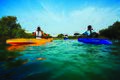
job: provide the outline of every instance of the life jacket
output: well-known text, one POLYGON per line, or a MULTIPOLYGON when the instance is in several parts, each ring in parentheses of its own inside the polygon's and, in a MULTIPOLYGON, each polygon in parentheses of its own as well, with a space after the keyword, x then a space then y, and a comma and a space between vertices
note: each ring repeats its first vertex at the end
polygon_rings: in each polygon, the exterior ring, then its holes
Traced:
POLYGON ((42 35, 41 31, 36 31, 36 39, 41 39, 42 35))
POLYGON ((83 35, 90 36, 93 32, 95 32, 94 30, 91 30, 91 32, 88 30, 83 33, 83 35), (92 32, 92 33, 91 33, 92 32))

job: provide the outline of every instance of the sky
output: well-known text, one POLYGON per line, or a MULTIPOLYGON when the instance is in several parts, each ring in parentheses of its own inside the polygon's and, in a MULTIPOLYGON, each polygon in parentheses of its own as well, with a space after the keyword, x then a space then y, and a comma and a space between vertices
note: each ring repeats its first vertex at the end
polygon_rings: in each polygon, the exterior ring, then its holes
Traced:
POLYGON ((43 31, 52 35, 56 35, 61 33, 71 35, 75 33, 76 32, 82 33, 87 30, 86 29, 88 25, 92 25, 93 29, 97 32, 102 29, 106 28, 114 23, 114 22, 119 21, 120 21, 120 0, 0 0, 0 18, 4 16, 16 16, 18 21, 17 22, 21 24, 22 28, 29 32, 34 32, 39 25, 43 31))

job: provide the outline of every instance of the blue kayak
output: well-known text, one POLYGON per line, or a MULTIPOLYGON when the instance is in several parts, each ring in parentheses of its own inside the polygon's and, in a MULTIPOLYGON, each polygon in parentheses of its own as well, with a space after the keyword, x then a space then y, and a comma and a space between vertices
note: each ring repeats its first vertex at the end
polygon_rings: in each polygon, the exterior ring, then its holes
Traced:
POLYGON ((64 38, 64 40, 68 40, 68 38, 64 38))
POLYGON ((108 45, 112 44, 112 42, 106 39, 93 38, 78 38, 79 43, 80 42, 92 44, 103 44, 108 45))

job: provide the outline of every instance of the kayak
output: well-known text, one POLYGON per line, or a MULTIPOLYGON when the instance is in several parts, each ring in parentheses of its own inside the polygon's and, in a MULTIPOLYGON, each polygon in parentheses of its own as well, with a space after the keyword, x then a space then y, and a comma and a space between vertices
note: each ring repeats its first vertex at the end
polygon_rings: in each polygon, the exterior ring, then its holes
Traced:
POLYGON ((6 43, 12 45, 24 45, 31 44, 35 44, 39 45, 44 44, 48 42, 51 42, 53 39, 52 38, 48 39, 30 39, 21 38, 17 39, 10 39, 6 40, 6 43))
POLYGON ((79 43, 80 42, 92 44, 99 44, 97 45, 101 44, 108 45, 112 44, 112 42, 106 39, 93 38, 78 38, 79 43))
POLYGON ((68 38, 64 38, 64 40, 68 40, 68 38))

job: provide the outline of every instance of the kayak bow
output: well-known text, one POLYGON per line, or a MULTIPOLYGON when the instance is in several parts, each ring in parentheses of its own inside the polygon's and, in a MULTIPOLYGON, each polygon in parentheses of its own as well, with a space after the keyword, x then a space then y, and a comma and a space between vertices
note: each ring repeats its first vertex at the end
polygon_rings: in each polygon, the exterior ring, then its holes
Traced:
POLYGON ((93 38, 78 38, 79 43, 80 42, 92 44, 103 44, 108 45, 112 44, 112 42, 106 39, 93 38))

